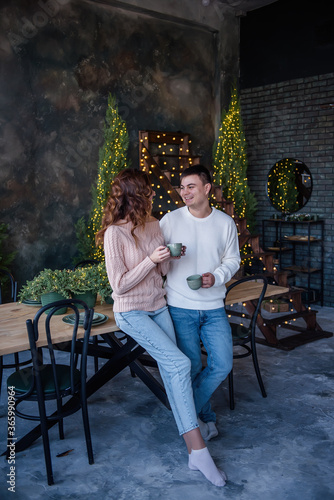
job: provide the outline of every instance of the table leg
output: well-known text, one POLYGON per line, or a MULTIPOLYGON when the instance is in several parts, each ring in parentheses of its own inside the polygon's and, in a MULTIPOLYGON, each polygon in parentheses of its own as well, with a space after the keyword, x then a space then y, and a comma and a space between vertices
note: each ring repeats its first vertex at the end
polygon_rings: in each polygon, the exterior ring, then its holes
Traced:
MULTIPOLYGON (((137 357, 133 362, 129 364, 130 369, 135 373, 165 406, 170 410, 170 405, 164 388, 155 377, 153 377, 149 371, 142 364, 137 357)), ((117 353, 119 349, 124 349, 124 344, 115 334, 111 334, 106 336, 102 336, 107 343, 114 349, 115 349, 117 353)), ((127 343, 130 349, 138 344, 131 338, 127 336, 127 343)), ((141 352, 139 355, 146 351, 142 348, 140 346, 141 352)))

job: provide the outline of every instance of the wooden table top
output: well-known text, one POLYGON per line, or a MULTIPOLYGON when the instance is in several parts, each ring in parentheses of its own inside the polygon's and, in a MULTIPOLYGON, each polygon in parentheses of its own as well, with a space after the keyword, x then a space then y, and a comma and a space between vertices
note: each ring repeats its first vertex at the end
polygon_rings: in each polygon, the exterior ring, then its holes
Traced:
MULTIPOLYGON (((258 283, 254 281, 248 281, 234 287, 229 293, 226 300, 226 305, 230 305, 236 303, 240 303, 249 301, 257 299, 262 288, 262 282, 258 283)), ((289 288, 279 286, 275 285, 268 285, 266 291, 265 298, 277 296, 281 295, 288 292, 289 288)), ((232 280, 226 284, 226 288, 235 281, 236 280, 232 280)))
MULTIPOLYGON (((30 349, 26 325, 26 319, 33 319, 38 309, 37 307, 29 306, 19 303, 10 303, 0 305, 0 355, 4 355, 30 349)), ((256 299, 259 295, 262 284, 250 281, 237 286, 230 291, 226 304, 229 305, 236 303, 244 302, 256 299)), ((115 323, 112 305, 104 304, 98 305, 94 308, 95 312, 107 315, 109 319, 106 323, 92 327, 91 332, 91 336, 99 335, 120 330, 115 323)), ((52 333, 55 343, 71 340, 72 326, 67 324, 62 321, 63 315, 58 315, 52 317, 52 333)), ((283 294, 288 292, 288 288, 272 285, 268 285, 265 297, 271 297, 283 294)), ((42 327, 37 345, 39 347, 46 345, 46 339, 43 327, 43 323, 39 323, 42 327)), ((78 332, 78 338, 83 337, 84 329, 79 327, 78 332)))
MULTIPOLYGON (((26 324, 26 320, 33 319, 39 307, 29 306, 19 303, 10 303, 0 305, 0 355, 3 355, 30 349, 26 324)), ((108 321, 101 325, 93 326, 91 330, 91 336, 99 335, 120 330, 115 323, 113 312, 112 305, 104 304, 95 306, 94 311, 108 316, 108 321)), ((72 326, 65 323, 61 320, 66 315, 54 315, 51 321, 52 336, 56 344, 57 343, 71 340, 72 330, 72 326)), ((40 336, 36 346, 41 347, 46 345, 46 338, 43 326, 44 322, 40 322, 40 336)), ((79 326, 78 333, 78 338, 82 338, 84 334, 84 329, 79 326)))

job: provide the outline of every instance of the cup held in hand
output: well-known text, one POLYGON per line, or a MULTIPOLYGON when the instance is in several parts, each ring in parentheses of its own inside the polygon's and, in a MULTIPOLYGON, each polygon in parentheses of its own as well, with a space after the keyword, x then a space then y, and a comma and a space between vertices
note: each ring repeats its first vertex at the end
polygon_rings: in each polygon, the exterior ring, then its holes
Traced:
POLYGON ((202 284, 202 276, 198 274, 194 275, 192 275, 188 277, 187 278, 187 283, 190 288, 194 290, 201 288, 202 284))
POLYGON ((177 257, 181 255, 182 247, 182 243, 172 243, 165 245, 169 248, 171 256, 173 257, 177 257))

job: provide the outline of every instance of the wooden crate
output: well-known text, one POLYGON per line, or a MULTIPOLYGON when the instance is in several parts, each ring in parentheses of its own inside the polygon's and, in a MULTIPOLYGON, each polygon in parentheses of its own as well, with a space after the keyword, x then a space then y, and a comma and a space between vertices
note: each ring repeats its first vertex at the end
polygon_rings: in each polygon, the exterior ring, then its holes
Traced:
POLYGON ((289 310, 289 304, 285 302, 281 301, 265 301, 262 306, 265 310, 271 313, 288 312, 289 310))

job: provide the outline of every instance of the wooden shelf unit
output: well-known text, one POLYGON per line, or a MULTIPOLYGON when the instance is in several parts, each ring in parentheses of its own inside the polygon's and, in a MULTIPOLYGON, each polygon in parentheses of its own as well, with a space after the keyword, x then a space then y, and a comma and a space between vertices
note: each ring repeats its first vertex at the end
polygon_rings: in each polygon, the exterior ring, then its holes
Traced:
POLYGON ((275 226, 275 235, 277 244, 276 253, 281 270, 291 272, 290 278, 293 280, 298 276, 301 282, 300 286, 306 289, 304 293, 305 297, 304 302, 309 305, 314 302, 320 302, 321 306, 323 305, 323 268, 324 246, 324 220, 302 220, 267 219, 262 221, 263 247, 269 248, 266 244, 268 237, 267 227, 271 226, 275 226), (320 275, 320 281, 314 289, 311 283, 315 280, 311 276, 320 275), (313 251, 317 246, 319 255, 315 266, 312 260, 314 260, 313 251), (318 227, 321 236, 312 236, 310 232, 318 227), (306 252, 297 252, 300 247, 306 248, 306 252), (305 262, 302 261, 304 255, 305 262), (305 280, 302 276, 306 276, 305 280))

